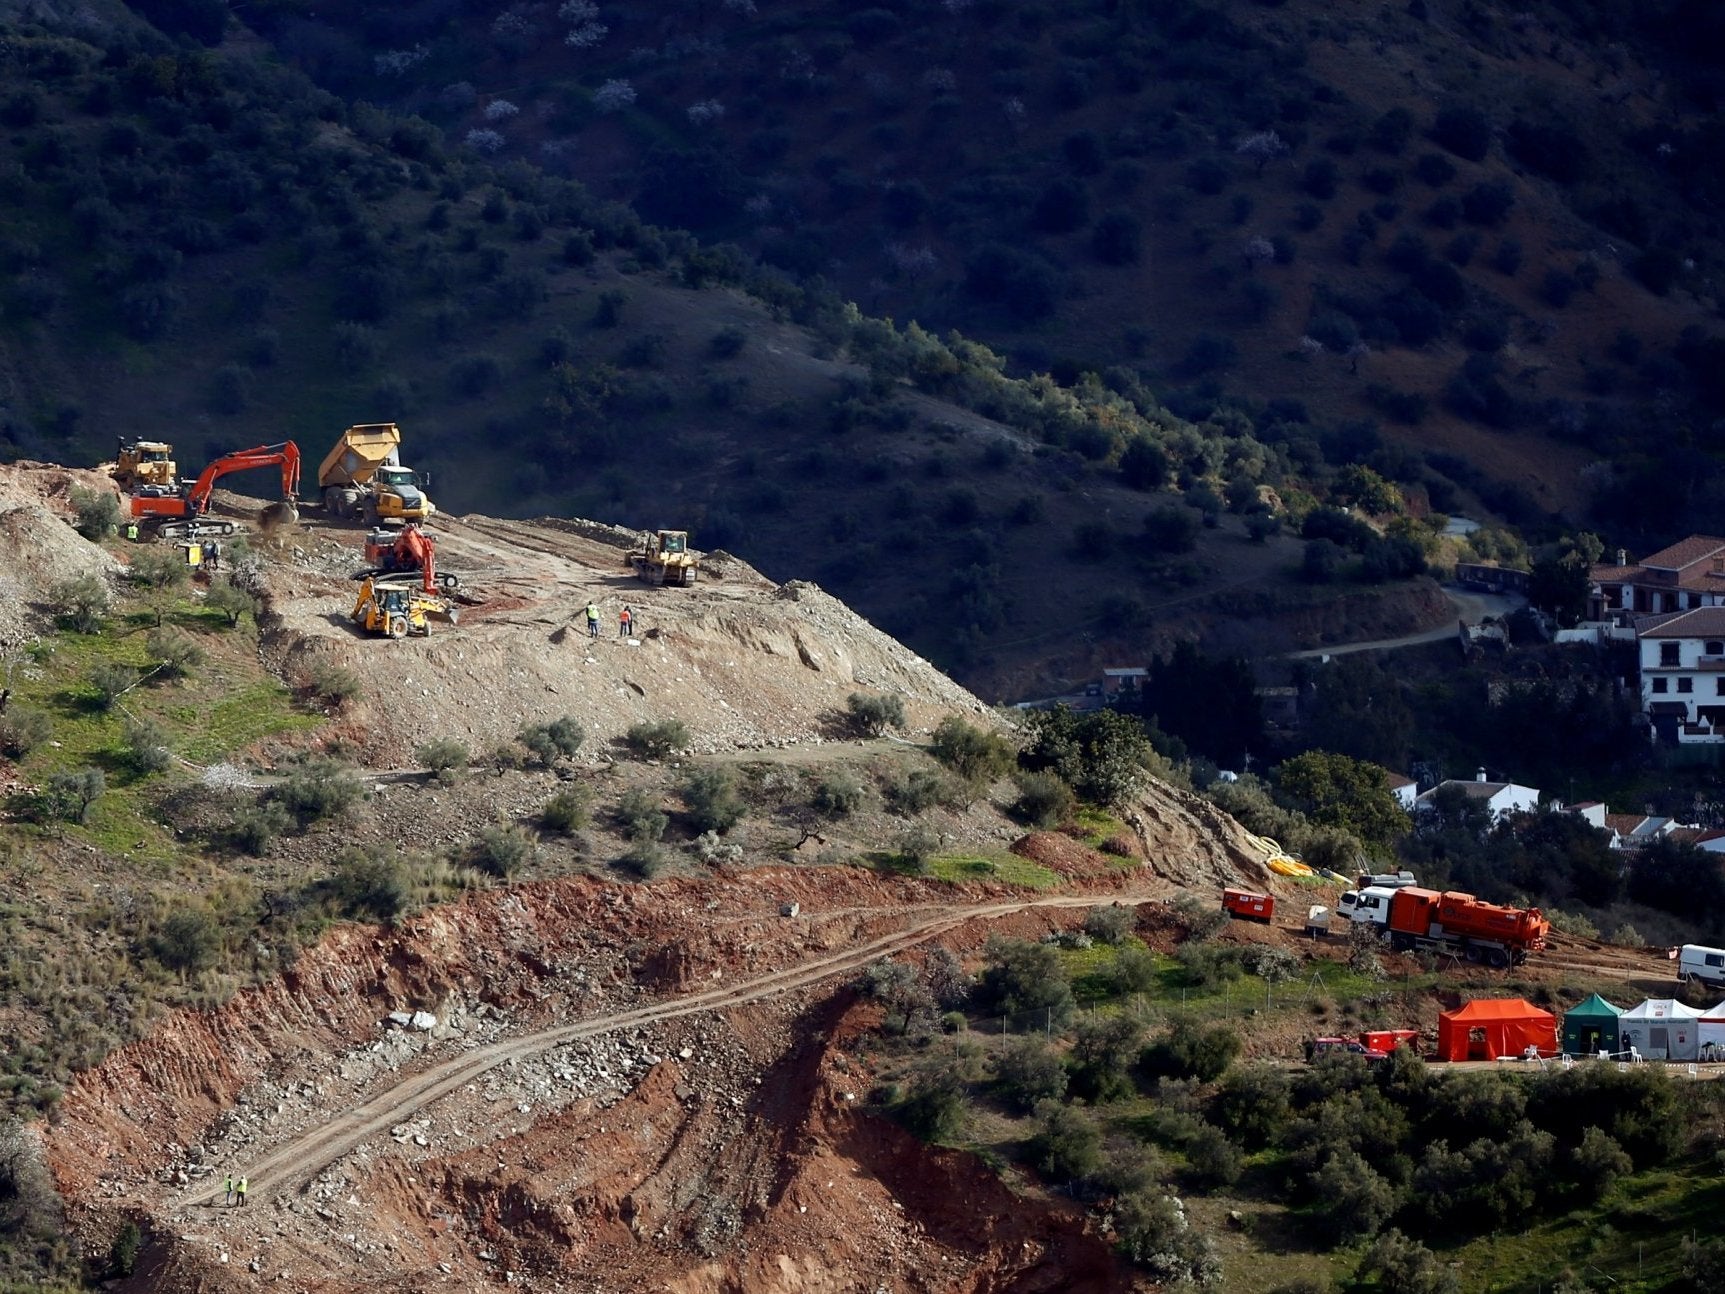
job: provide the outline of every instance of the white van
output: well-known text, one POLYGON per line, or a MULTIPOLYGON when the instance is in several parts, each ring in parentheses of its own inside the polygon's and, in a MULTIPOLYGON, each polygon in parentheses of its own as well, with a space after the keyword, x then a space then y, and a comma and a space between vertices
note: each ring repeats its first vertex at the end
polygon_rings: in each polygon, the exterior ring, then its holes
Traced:
POLYGON ((1693 945, 1683 945, 1679 951, 1678 982, 1700 981, 1714 986, 1725 987, 1725 949, 1693 945))

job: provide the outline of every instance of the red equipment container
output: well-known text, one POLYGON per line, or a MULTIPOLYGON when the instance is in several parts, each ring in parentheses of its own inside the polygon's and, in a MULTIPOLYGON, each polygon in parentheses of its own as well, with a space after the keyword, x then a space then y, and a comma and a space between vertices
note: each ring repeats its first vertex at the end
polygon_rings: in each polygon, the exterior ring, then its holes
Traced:
POLYGON ((1275 907, 1274 896, 1233 888, 1224 889, 1222 904, 1224 910, 1233 918, 1259 921, 1267 925, 1271 922, 1275 907))

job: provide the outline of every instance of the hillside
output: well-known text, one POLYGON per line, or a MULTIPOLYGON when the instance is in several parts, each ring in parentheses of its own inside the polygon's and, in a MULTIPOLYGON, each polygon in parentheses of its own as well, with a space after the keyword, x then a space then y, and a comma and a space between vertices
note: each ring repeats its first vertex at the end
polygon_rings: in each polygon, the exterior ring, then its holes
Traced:
POLYGON ((737 552, 776 579, 813 578, 993 700, 1044 692, 1194 634, 1246 651, 1313 645, 1327 636, 1414 630, 1436 622, 1428 589, 1401 598, 1400 577, 1456 555, 1426 524, 1432 509, 1474 508, 1489 479, 1452 461, 1443 485, 1422 462, 1378 458, 1376 433, 1328 422, 1288 401, 1231 407, 1163 402, 1130 367, 1082 378, 1015 375, 1007 356, 960 335, 886 326, 819 284, 664 228, 568 179, 465 148, 423 121, 336 99, 267 59, 237 28, 214 50, 170 43, 115 8, 102 22, 22 29, 6 55, 21 80, 1 142, 23 177, 6 217, 7 310, 0 320, 1 453, 99 462, 118 433, 168 438, 188 469, 241 444, 294 437, 314 463, 341 425, 383 415, 404 423, 409 453, 449 512, 572 516, 690 528, 704 546, 737 552), (1358 606, 1337 607, 1334 584, 1290 584, 1302 556, 1291 532, 1343 538, 1353 555, 1335 574, 1358 606), (1319 505, 1369 507, 1376 529, 1307 525, 1319 505), (1363 457, 1397 478, 1389 487, 1333 468, 1363 457))
POLYGON ((1717 151, 1719 15, 1708 5, 1672 0, 1621 9, 1575 0, 1513 5, 1433 0, 1341 14, 1320 0, 1068 6, 886 3, 843 14, 805 3, 689 5, 649 12, 608 5, 490 5, 459 15, 426 5, 388 25, 267 5, 256 22, 284 54, 339 95, 422 114, 477 151, 572 176, 656 221, 736 243, 802 280, 824 279, 868 311, 982 339, 1025 374, 1047 372, 1069 387, 1090 371, 1119 391, 1146 385, 1164 405, 1197 422, 1223 409, 1282 409, 1256 429, 1270 447, 1340 465, 1358 457, 1452 512, 1484 480, 1487 506, 1523 526, 1554 510, 1611 530, 1631 546, 1697 526, 1716 500, 1718 191, 1708 159, 1717 151), (1646 443, 1641 427, 1676 420, 1697 481, 1653 510, 1635 500, 1676 451, 1646 443))

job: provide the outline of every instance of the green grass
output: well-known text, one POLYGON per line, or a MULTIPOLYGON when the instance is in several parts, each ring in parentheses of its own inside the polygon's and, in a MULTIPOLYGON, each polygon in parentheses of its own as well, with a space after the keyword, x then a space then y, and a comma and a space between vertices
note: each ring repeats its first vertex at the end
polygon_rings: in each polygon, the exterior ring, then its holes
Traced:
POLYGON ((269 736, 315 728, 322 719, 296 709, 289 691, 255 664, 255 630, 246 622, 231 631, 219 628, 226 620, 189 603, 176 607, 167 619, 216 647, 219 635, 236 650, 227 653, 247 664, 210 660, 180 681, 145 680, 105 711, 88 675, 99 664, 120 664, 144 673, 154 664, 145 645, 153 619, 122 608, 96 634, 58 633, 44 640, 32 654, 33 665, 15 681, 14 702, 46 711, 54 724, 51 737, 28 754, 21 769, 32 782, 43 783, 51 774, 96 766, 104 773, 109 788, 92 806, 86 823, 62 825, 104 851, 140 862, 167 864, 181 852, 172 834, 155 821, 152 810, 155 791, 189 775, 182 765, 154 777, 139 777, 127 758, 124 735, 129 714, 161 723, 173 754, 198 765, 209 764, 269 736))
POLYGON ((1631 1294, 1681 1288, 1681 1241, 1691 1233, 1704 1238, 1716 1234, 1718 1217, 1725 1206, 1725 1185, 1712 1162, 1692 1162, 1635 1175, 1618 1183, 1600 1204, 1536 1223, 1518 1234, 1482 1237, 1439 1254, 1455 1264, 1464 1290, 1507 1294, 1548 1290, 1565 1267, 1594 1278, 1595 1286, 1631 1294))
POLYGON ((988 881, 1037 890, 1052 889, 1060 883, 1060 877, 1050 869, 1008 852, 1003 851, 984 855, 972 854, 939 855, 928 866, 928 875, 950 882, 988 881))

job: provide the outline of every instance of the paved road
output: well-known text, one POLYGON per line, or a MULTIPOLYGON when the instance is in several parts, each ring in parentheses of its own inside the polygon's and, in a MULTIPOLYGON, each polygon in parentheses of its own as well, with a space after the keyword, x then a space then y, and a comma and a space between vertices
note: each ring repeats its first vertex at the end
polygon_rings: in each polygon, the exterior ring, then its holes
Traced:
POLYGON ((1526 606, 1526 599, 1518 595, 1482 593, 1445 584, 1443 590, 1455 608, 1455 617, 1437 628, 1401 637, 1327 646, 1290 653, 1287 657, 1295 659, 1342 655, 1366 651, 1391 650, 1411 646, 1427 644, 1457 637, 1457 620, 1476 625, 1488 617, 1503 617, 1526 606))

